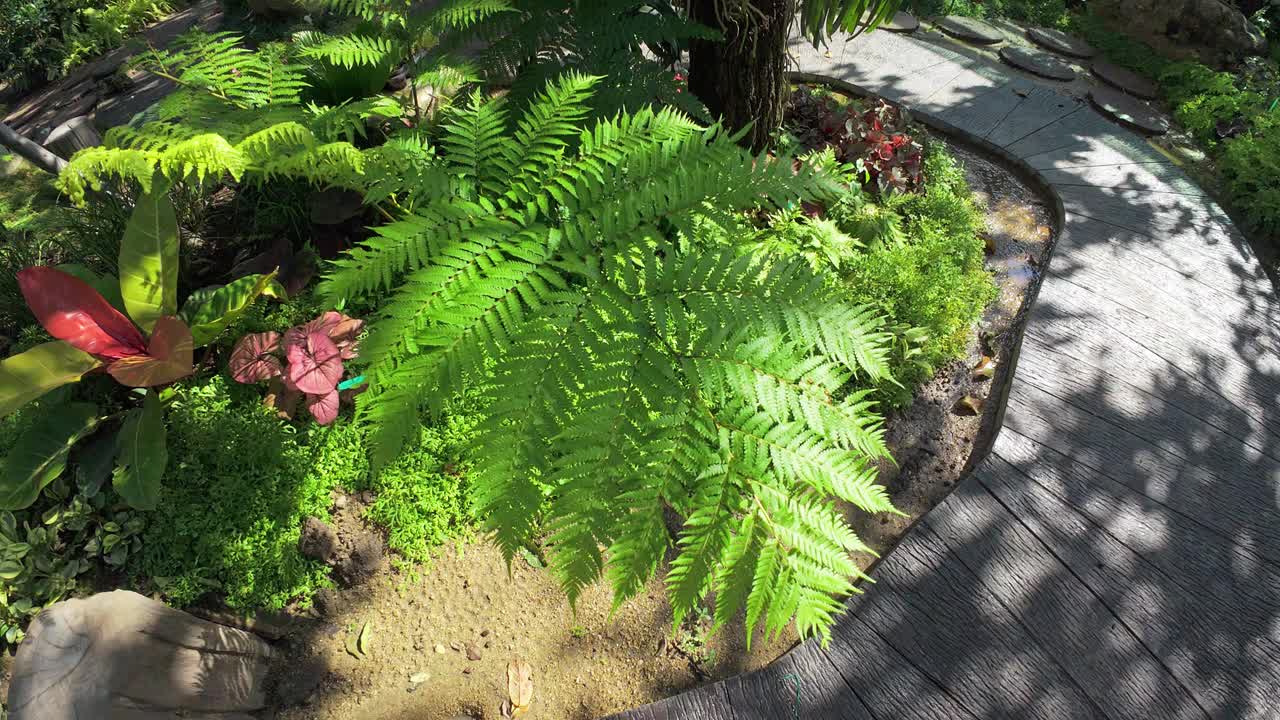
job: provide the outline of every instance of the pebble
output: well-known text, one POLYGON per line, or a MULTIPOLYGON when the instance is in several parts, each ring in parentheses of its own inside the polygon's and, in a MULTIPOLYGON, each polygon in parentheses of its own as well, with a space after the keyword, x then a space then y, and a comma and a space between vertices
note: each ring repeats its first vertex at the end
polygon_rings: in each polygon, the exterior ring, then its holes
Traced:
POLYGON ((479 649, 473 644, 468 644, 466 648, 466 655, 469 661, 480 661, 482 656, 479 649))
POLYGON ((430 677, 430 673, 423 671, 411 674, 409 678, 410 682, 416 685, 426 682, 430 677))
POLYGON ((438 654, 442 654, 446 652, 446 649, 444 645, 438 643, 434 645, 434 652, 438 654))
POLYGON ((454 651, 462 651, 463 647, 461 643, 457 641, 451 641, 450 646, 454 651))

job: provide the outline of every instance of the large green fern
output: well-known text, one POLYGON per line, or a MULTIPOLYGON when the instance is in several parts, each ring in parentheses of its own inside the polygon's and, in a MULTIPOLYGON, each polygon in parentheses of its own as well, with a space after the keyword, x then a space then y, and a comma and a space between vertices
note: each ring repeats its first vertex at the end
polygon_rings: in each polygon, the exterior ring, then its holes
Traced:
POLYGON ((587 584, 606 577, 619 604, 640 591, 675 545, 666 580, 677 622, 714 592, 719 624, 745 611, 748 627, 778 632, 793 620, 801 634, 825 636, 860 573, 850 552, 867 549, 845 523, 835 503, 842 499, 867 512, 896 512, 876 478, 874 460, 887 457, 880 422, 864 389, 887 378, 886 355, 892 339, 875 312, 843 303, 831 283, 802 260, 774 260, 722 243, 701 242, 702 229, 742 210, 828 197, 837 188, 827 174, 785 158, 753 157, 717 128, 706 129, 675 110, 637 109, 580 129, 599 79, 568 72, 512 119, 504 102, 476 96, 450 110, 435 152, 422 143, 405 149, 400 161, 415 168, 414 209, 338 261, 320 290, 333 303, 364 298, 378 304, 362 353, 371 387, 359 399, 358 418, 370 426, 376 462, 396 456, 424 406, 432 409, 463 388, 483 388, 485 418, 475 436, 473 482, 481 509, 508 559, 541 532, 549 540, 551 565, 572 601, 587 584), (664 519, 670 510, 684 520, 673 540, 664 519))

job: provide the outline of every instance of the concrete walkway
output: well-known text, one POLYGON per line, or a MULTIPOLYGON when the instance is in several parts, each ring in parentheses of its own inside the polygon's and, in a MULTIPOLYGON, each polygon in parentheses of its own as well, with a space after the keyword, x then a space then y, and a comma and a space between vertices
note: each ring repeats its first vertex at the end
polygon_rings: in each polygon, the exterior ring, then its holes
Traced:
POLYGON ((1061 235, 1028 324, 999 436, 990 457, 942 503, 929 512, 874 572, 878 583, 852 602, 829 647, 806 642, 763 671, 726 680, 619 716, 624 718, 927 720, 974 718, 1248 719, 1280 717, 1280 337, 1273 289, 1250 249, 1224 212, 1159 151, 1102 118, 1091 106, 969 52, 944 48, 905 36, 879 32, 821 50, 795 45, 800 70, 856 86, 902 103, 928 121, 976 138, 1037 172, 1062 201, 1061 235))

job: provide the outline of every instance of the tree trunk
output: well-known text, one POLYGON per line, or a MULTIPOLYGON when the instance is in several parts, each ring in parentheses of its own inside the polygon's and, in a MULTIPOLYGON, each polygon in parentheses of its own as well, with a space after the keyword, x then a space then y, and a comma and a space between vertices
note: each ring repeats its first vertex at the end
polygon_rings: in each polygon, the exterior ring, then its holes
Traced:
POLYGON ((708 107, 713 117, 722 117, 727 127, 736 131, 751 125, 742 142, 758 152, 767 147, 774 132, 781 126, 788 87, 786 79, 788 28, 796 10, 795 0, 752 0, 748 3, 719 3, 715 0, 690 0, 690 15, 692 20, 721 31, 724 37, 719 41, 694 40, 690 47, 690 90, 708 107), (717 11, 718 3, 726 14, 722 17, 717 11))
POLYGON ((0 121, 0 145, 7 147, 21 157, 27 160, 37 167, 56 175, 66 166, 67 161, 50 152, 41 146, 19 135, 6 124, 0 121))

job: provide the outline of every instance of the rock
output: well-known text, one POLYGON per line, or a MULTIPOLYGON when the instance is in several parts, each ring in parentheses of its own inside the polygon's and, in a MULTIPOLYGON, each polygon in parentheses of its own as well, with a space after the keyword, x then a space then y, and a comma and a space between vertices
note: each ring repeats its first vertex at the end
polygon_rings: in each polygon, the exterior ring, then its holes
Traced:
POLYGON ((1241 55, 1261 55, 1267 52, 1267 42, 1264 34, 1230 3, 1219 0, 1090 0, 1088 11, 1115 19, 1127 34, 1161 40, 1184 46, 1199 46, 1223 53, 1241 55))
POLYGON ((442 644, 438 643, 435 644, 433 649, 436 654, 444 654, 448 649, 442 644))
POLYGON ((339 548, 339 540, 336 532, 331 526, 315 517, 307 517, 303 522, 302 528, 299 540, 299 552, 305 557, 323 562, 327 564, 332 562, 336 556, 339 548))
POLYGON ((338 578, 345 586, 350 587, 362 584, 372 577, 380 567, 383 557, 382 539, 375 534, 369 533, 360 536, 355 540, 349 552, 336 563, 335 570, 338 578))
POLYGON ((1004 37, 998 29, 986 23, 976 19, 962 16, 946 16, 937 20, 937 25, 948 35, 964 41, 985 45, 993 45, 1003 41, 1004 37))
POLYGON ((1151 80, 1127 69, 1104 60, 1097 60, 1091 66, 1091 72, 1097 77, 1109 85, 1137 97, 1150 100, 1156 98, 1158 94, 1158 86, 1151 80))
POLYGON ((1119 124, 1149 135, 1162 135, 1169 131, 1169 121, 1146 103, 1110 88, 1099 87, 1090 90, 1090 99, 1100 112, 1119 124))
POLYGON ((57 603, 41 612, 32 623, 14 661, 8 704, 9 720, 48 720, 52 718, 93 718, 97 720, 135 720, 141 717, 234 720, 252 720, 248 714, 266 707, 265 680, 272 649, 252 634, 203 621, 132 592, 117 591, 57 603), (164 714, 155 714, 152 708, 164 708, 164 714))
POLYGON ((409 678, 409 682, 415 685, 424 683, 430 679, 430 673, 423 671, 414 673, 409 678))
POLYGON ((466 647, 466 655, 469 661, 478 661, 482 659, 481 651, 474 644, 468 643, 466 647))
POLYGON ((1013 66, 1039 76, 1054 80, 1065 81, 1073 80, 1076 76, 1076 72, 1066 63, 1054 56, 1046 52, 1029 48, 1019 47, 1003 47, 999 53, 1001 59, 1013 66))
MULTIPOLYGON (((911 33, 916 31, 919 27, 919 22, 916 17, 907 12, 899 11, 876 27, 878 29, 901 33, 911 33)), ((860 23, 865 26, 868 15, 864 14, 860 23)))
POLYGON ((340 493, 334 498, 333 505, 334 508, 340 510, 345 508, 349 505, 349 500, 347 495, 340 493))
POLYGON ((92 119, 84 115, 80 115, 64 122, 56 127, 45 141, 44 146, 56 155, 65 158, 69 158, 79 150, 102 144, 102 138, 94 127, 92 119))
POLYGON ((1036 44, 1050 51, 1077 58, 1086 59, 1093 57, 1095 50, 1085 40, 1055 29, 1032 27, 1027 32, 1027 36, 1036 44))
POLYGON ((312 193, 308 200, 309 211, 311 222, 320 225, 338 225, 362 213, 364 208, 363 198, 359 193, 341 188, 331 188, 312 193))

